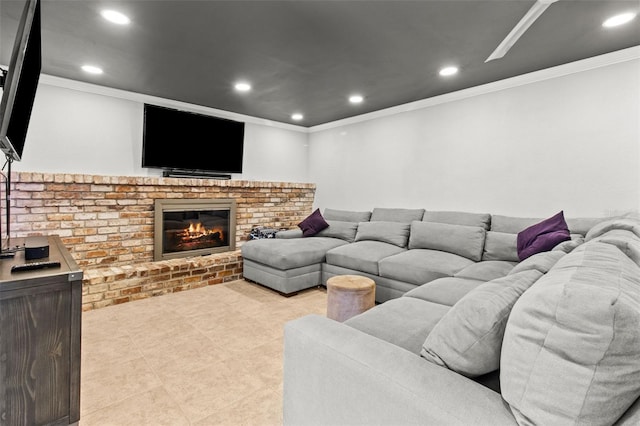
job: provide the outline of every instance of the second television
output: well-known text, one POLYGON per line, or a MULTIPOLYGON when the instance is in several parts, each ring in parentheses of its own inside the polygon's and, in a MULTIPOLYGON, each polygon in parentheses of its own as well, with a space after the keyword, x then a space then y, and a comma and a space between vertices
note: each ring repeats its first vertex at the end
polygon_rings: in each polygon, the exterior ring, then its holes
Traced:
POLYGON ((244 123, 236 121, 147 104, 144 104, 144 125, 142 163, 142 167, 151 168, 159 168, 171 171, 202 172, 209 173, 242 173, 244 138, 244 123))

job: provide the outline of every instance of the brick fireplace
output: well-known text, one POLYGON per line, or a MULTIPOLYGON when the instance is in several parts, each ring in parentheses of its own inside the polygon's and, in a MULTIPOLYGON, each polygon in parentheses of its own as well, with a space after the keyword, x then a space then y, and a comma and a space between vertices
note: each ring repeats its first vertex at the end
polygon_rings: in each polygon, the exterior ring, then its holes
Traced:
MULTIPOLYGON (((242 261, 239 249, 254 226, 293 228, 312 211, 316 185, 301 183, 174 178, 110 176, 13 172, 11 188, 11 237, 58 234, 86 275, 83 284, 83 310, 91 309, 172 292, 239 279, 242 275, 242 261), (154 261, 155 200, 233 200, 236 206, 235 227, 234 249, 220 253, 154 261)), ((2 210, 1 221, 6 216, 2 210)))

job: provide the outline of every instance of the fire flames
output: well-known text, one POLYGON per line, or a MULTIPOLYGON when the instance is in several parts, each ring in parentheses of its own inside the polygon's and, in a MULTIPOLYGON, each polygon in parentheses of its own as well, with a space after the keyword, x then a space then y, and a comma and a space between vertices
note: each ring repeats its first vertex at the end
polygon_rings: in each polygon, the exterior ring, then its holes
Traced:
POLYGON ((211 236, 215 236, 217 239, 222 240, 224 239, 224 233, 223 229, 219 227, 207 228, 199 222, 197 223, 190 223, 189 227, 185 229, 182 233, 183 239, 190 240, 195 240, 200 239, 204 237, 211 236))

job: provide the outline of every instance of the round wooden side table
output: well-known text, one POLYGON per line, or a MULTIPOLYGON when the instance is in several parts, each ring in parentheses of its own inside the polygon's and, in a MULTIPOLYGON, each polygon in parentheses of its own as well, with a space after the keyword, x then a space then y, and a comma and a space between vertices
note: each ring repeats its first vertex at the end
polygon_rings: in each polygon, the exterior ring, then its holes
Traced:
POLYGON ((342 322, 375 306, 375 282, 371 279, 366 277, 354 275, 340 275, 332 277, 327 280, 327 317, 334 320, 342 322))

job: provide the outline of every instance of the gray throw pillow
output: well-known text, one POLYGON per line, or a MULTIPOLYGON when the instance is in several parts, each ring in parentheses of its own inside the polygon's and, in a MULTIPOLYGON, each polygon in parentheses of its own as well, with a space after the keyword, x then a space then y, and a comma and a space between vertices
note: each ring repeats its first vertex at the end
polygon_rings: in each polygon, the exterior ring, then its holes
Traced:
POLYGON ((496 279, 480 285, 461 298, 439 321, 427 337, 420 354, 429 361, 469 377, 474 377, 497 370, 500 365, 500 355, 504 332, 511 309, 520 296, 543 275, 540 271, 530 270, 496 279))
POLYGON ((489 231, 487 233, 482 260, 502 260, 516 262, 520 261, 517 251, 517 234, 505 233, 501 232, 489 231))
POLYGON ((348 222, 354 222, 356 223, 369 221, 371 217, 371 212, 365 211, 354 211, 340 210, 327 208, 324 210, 323 217, 327 220, 339 221, 348 222))
POLYGON ((409 245, 409 249, 428 249, 437 250, 459 255, 472 260, 477 261, 481 260, 485 237, 485 230, 480 227, 429 222, 415 221, 411 223, 411 231, 409 245))
POLYGON ((383 242, 395 245, 402 248, 406 247, 409 235, 409 229, 410 225, 406 223, 379 221, 373 222, 361 222, 358 226, 355 241, 361 241, 370 240, 383 242))
POLYGON ((332 220, 326 220, 329 226, 316 234, 315 237, 329 237, 336 238, 344 240, 348 242, 353 242, 355 238, 358 227, 358 223, 332 220))

